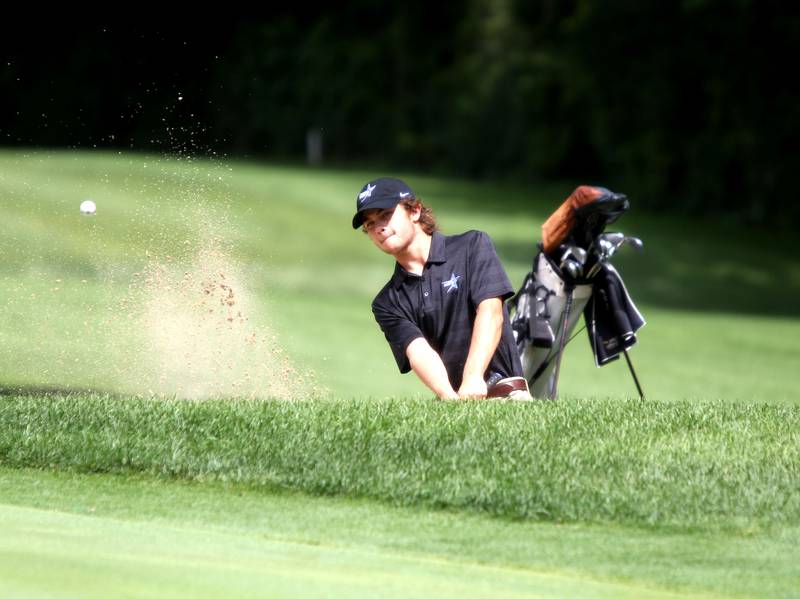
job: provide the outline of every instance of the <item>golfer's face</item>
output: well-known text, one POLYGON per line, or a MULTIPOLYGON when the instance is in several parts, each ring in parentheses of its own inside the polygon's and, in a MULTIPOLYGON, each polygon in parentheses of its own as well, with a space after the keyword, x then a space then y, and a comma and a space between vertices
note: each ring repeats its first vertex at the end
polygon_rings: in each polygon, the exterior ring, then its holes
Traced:
POLYGON ((364 228, 370 238, 376 246, 386 253, 393 254, 406 248, 414 237, 415 230, 413 224, 413 213, 409 213, 403 206, 398 204, 395 208, 370 210, 365 213, 364 220, 364 228))

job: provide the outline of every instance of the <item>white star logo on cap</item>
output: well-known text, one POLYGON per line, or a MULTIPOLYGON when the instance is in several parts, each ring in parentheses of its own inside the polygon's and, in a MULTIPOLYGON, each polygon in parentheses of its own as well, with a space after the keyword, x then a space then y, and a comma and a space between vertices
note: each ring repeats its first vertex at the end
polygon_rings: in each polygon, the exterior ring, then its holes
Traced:
POLYGON ((371 195, 376 186, 377 185, 373 185, 367 184, 366 189, 359 194, 359 202, 362 203, 368 199, 371 195))

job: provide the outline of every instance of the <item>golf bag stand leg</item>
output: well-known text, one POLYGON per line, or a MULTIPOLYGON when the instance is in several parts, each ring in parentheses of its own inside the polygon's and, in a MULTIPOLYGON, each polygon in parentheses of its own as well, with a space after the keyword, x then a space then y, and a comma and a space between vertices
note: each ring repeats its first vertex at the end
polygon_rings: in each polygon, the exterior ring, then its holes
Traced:
POLYGON ((573 300, 574 286, 569 285, 566 290, 566 304, 564 309, 563 324, 558 353, 556 359, 555 371, 553 377, 553 383, 551 399, 555 400, 557 397, 557 390, 560 372, 560 367, 566 341, 569 331, 569 321, 573 300))
POLYGON ((628 367, 633 379, 639 394, 640 400, 644 400, 645 398, 640 384, 637 375, 635 371, 627 349, 623 350, 628 367))

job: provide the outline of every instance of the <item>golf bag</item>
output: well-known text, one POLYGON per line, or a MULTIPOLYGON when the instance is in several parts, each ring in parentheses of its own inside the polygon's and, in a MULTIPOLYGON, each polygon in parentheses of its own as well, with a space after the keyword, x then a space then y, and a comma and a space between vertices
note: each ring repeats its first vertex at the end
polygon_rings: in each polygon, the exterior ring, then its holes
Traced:
POLYGON ((636 332, 646 323, 632 301, 618 272, 610 263, 610 258, 624 242, 640 250, 642 246, 641 240, 616 233, 604 233, 606 226, 615 220, 630 207, 626 196, 598 187, 581 186, 577 188, 543 225, 543 238, 533 262, 532 269, 526 276, 520 289, 510 302, 512 327, 526 378, 534 397, 556 399, 562 354, 578 322, 583 314, 597 367, 602 366, 624 355, 641 398, 643 394, 627 352, 636 342, 636 332))

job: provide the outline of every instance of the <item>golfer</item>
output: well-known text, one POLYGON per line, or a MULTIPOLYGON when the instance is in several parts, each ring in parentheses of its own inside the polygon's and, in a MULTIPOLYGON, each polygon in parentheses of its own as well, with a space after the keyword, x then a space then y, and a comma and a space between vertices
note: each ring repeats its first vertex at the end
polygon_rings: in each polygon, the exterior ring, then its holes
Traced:
POLYGON ((433 214, 404 182, 395 178, 379 178, 364 185, 356 199, 356 213, 352 220, 353 229, 362 228, 376 246, 396 260, 394 274, 372 302, 373 313, 390 346, 402 374, 413 370, 423 383, 443 399, 498 397, 531 399, 504 302, 515 293, 486 232, 474 231, 448 237, 440 233, 433 214))

